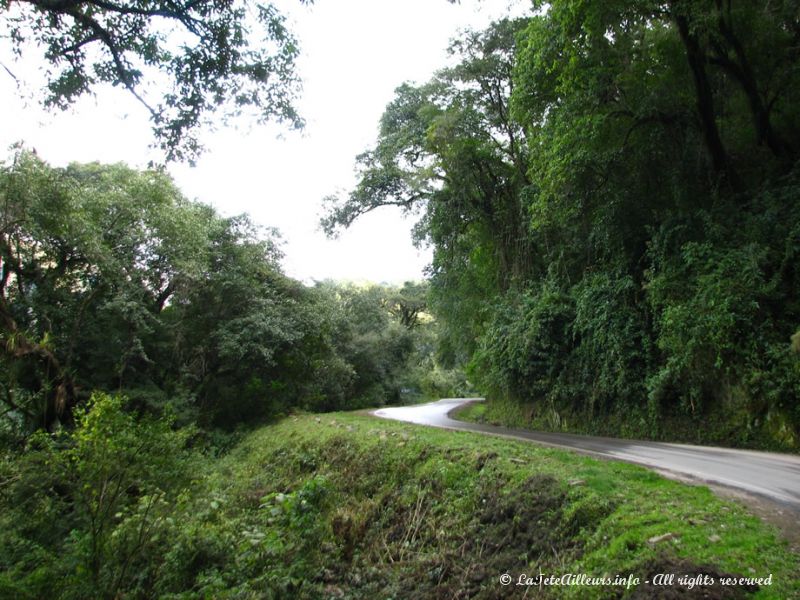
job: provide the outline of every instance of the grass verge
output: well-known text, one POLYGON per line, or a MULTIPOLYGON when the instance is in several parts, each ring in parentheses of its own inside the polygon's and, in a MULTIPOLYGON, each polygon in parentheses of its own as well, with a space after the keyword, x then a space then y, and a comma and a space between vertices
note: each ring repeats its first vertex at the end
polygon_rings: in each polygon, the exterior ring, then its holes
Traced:
POLYGON ((350 414, 296 416, 256 431, 215 464, 201 491, 184 508, 182 529, 192 533, 167 559, 171 572, 186 575, 160 589, 161 597, 428 598, 482 598, 523 597, 582 598, 731 598, 746 597, 786 599, 800 597, 800 558, 767 526, 737 504, 718 499, 707 488, 684 486, 635 465, 602 461, 559 450, 463 432, 443 431, 350 414), (613 585, 528 588, 514 585, 524 573, 533 576, 583 574, 592 577, 631 577, 653 581, 655 574, 676 575, 676 585, 662 587, 613 585), (764 578, 771 575, 771 584, 757 587, 719 585, 723 576, 764 578), (701 575, 714 577, 715 586, 697 585, 701 575), (503 587, 499 578, 509 573, 513 584, 503 587))

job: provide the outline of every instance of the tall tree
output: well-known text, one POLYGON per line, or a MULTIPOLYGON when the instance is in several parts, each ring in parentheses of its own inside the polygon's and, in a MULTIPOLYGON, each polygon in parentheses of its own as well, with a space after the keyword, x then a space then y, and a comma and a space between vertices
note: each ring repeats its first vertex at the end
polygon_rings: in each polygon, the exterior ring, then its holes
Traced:
POLYGON ((0 173, 0 309, 3 358, 7 376, 4 380, 6 404, 49 426, 63 418, 69 419, 71 409, 95 387, 118 389, 138 379, 154 363, 149 346, 153 335, 160 335, 159 315, 176 294, 201 276, 204 253, 203 233, 212 214, 206 207, 187 203, 164 174, 154 171, 138 173, 120 165, 102 167, 96 164, 53 169, 28 152, 21 152, 0 173))
POLYGON ((527 146, 523 130, 511 117, 509 108, 516 34, 526 25, 524 20, 502 20, 483 32, 469 32, 451 45, 451 53, 461 61, 455 66, 438 72, 433 80, 423 85, 402 84, 381 119, 380 134, 376 146, 358 157, 361 175, 355 190, 345 199, 332 199, 329 213, 323 220, 323 227, 331 234, 353 222, 358 216, 382 206, 398 206, 409 212, 424 211, 417 228, 417 240, 433 244, 432 301, 440 303, 439 315, 453 324, 449 331, 460 332, 450 347, 471 346, 475 339, 474 308, 529 275, 536 267, 536 257, 527 228, 523 196, 530 183, 527 176, 527 146))
POLYGON ((518 25, 500 22, 455 44, 462 61, 423 86, 402 85, 384 114, 377 145, 358 159, 363 174, 352 194, 332 209, 324 224, 333 229, 378 206, 424 207, 417 234, 434 246, 430 305, 443 328, 441 356, 467 362, 470 375, 488 396, 526 405, 521 413, 556 428, 585 421, 596 432, 674 435, 661 429, 662 416, 727 423, 713 432, 718 441, 732 431, 747 431, 744 442, 798 447, 800 416, 800 380, 788 340, 798 325, 798 222, 796 150, 799 146, 797 2, 754 3, 719 0, 561 0, 536 3, 537 13, 518 25))
POLYGON ((385 301, 388 307, 389 312, 399 320, 400 324, 408 329, 414 329, 419 325, 421 316, 424 312, 427 306, 428 285, 425 283, 408 281, 401 287, 390 290, 385 301))

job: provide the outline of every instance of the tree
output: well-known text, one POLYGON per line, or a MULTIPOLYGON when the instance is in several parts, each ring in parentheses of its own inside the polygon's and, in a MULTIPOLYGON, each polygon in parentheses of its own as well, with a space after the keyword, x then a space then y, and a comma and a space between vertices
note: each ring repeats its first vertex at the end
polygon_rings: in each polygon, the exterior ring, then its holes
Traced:
POLYGON ((299 85, 294 66, 299 48, 274 5, 241 0, 221 2, 214 0, 48 0, 0 0, 0 22, 18 55, 30 50, 29 42, 42 51, 48 67, 44 105, 63 109, 101 84, 121 85, 148 110, 156 140, 168 160, 194 159, 201 150, 196 129, 208 120, 211 112, 220 110, 225 118, 248 112, 263 120, 274 119, 298 128, 303 124, 294 106, 299 85), (166 77, 168 88, 152 93, 146 88, 151 79, 159 90, 162 76, 166 77))
POLYGON ((386 301, 391 314, 400 321, 401 325, 409 329, 413 329, 419 325, 421 314, 425 311, 427 304, 428 285, 423 282, 418 282, 406 281, 402 287, 398 289, 388 290, 386 301))
POLYGON ((353 222, 359 216, 383 206, 398 206, 409 212, 425 211, 417 227, 417 240, 434 246, 430 298, 441 321, 451 324, 443 342, 453 350, 443 353, 453 358, 472 351, 480 325, 474 317, 494 295, 525 279, 537 266, 533 241, 528 234, 523 196, 530 183, 526 170, 528 152, 523 129, 512 119, 509 108, 516 35, 526 26, 527 20, 501 20, 485 31, 469 32, 451 45, 451 53, 461 59, 458 65, 441 71, 428 83, 421 85, 402 84, 382 117, 377 145, 356 158, 361 171, 358 185, 346 199, 333 198, 322 226, 331 234, 353 222))
POLYGON ((671 0, 669 12, 680 34, 694 77, 698 107, 709 149, 717 167, 720 160, 726 160, 718 132, 713 130, 714 100, 704 63, 714 67, 730 80, 730 88, 742 95, 751 119, 756 146, 766 146, 784 168, 790 168, 797 156, 797 150, 787 137, 796 126, 789 107, 796 101, 798 93, 791 66, 799 57, 797 43, 800 38, 797 17, 797 3, 792 1, 762 4, 724 0, 671 0))
POLYGON ((62 418, 68 421, 71 410, 95 388, 110 390, 140 384, 152 377, 152 339, 165 335, 160 317, 175 293, 185 294, 185 289, 200 280, 206 257, 204 238, 214 213, 206 207, 186 202, 165 174, 157 171, 136 172, 121 165, 72 165, 64 169, 53 169, 30 153, 21 151, 0 173, 0 338, 2 345, 4 403, 31 424, 49 427, 62 418))
POLYGON ((123 165, 73 164, 65 168, 52 168, 30 152, 19 151, 10 164, 0 167, 0 431, 23 435, 40 428, 51 430, 74 424, 73 416, 95 391, 125 394, 130 407, 156 415, 168 407, 181 421, 226 427, 288 413, 293 406, 324 411, 379 404, 400 396, 419 337, 418 316, 424 304, 424 287, 408 283, 401 290, 386 287, 304 286, 282 274, 277 231, 255 226, 246 215, 222 218, 210 207, 186 200, 162 170, 135 171, 123 165))
POLYGON ((164 316, 172 332, 169 338, 171 344, 162 357, 162 361, 171 361, 172 366, 162 385, 176 396, 186 395, 201 423, 227 426, 252 419, 267 418, 283 413, 301 401, 296 384, 309 374, 309 368, 297 367, 297 348, 315 331, 305 306, 309 301, 301 284, 286 277, 280 270, 276 231, 258 229, 246 216, 223 218, 215 216, 205 228, 206 258, 202 278, 182 290, 164 316))

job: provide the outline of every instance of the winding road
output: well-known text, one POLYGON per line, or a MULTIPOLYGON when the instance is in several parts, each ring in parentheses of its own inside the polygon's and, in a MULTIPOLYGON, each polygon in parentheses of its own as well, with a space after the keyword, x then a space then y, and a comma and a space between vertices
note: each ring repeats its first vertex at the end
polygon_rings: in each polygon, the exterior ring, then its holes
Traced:
POLYGON ((800 511, 800 456, 765 452, 656 442, 638 441, 559 433, 540 432, 454 420, 449 414, 466 403, 482 400, 477 398, 463 399, 445 399, 421 405, 387 408, 371 411, 378 417, 443 428, 482 433, 529 441, 550 446, 568 449, 596 456, 639 464, 652 468, 669 477, 711 484, 764 497, 782 504, 796 511, 800 511))

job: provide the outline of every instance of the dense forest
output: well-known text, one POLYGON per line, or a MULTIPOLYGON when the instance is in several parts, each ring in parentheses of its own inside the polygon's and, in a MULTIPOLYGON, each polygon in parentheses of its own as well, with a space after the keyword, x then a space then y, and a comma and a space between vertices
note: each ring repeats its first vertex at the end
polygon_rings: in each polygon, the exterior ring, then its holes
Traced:
POLYGON ((38 429, 50 431, 73 424, 75 410, 86 404, 95 391, 125 394, 131 409, 147 413, 173 412, 182 424, 195 423, 207 428, 225 428, 272 419, 294 408, 317 411, 364 407, 405 400, 402 396, 446 394, 462 384, 455 373, 446 373, 434 365, 435 324, 425 312, 427 285, 408 283, 401 287, 322 283, 307 287, 281 273, 278 233, 258 227, 245 216, 222 218, 210 207, 186 200, 165 174, 156 170, 140 172, 121 165, 104 166, 96 164, 52 168, 30 152, 20 150, 0 174, 2 209, 0 312, 2 319, 2 375, 3 435, 17 440, 38 429))
POLYGON ((800 326, 800 175, 796 166, 800 144, 800 78, 797 70, 800 35, 796 2, 676 1, 664 2, 540 2, 533 18, 498 22, 485 31, 470 32, 452 44, 453 64, 422 85, 403 84, 382 117, 377 143, 358 158, 360 181, 347 197, 330 199, 333 205, 323 223, 332 234, 368 211, 391 204, 420 214, 416 236, 435 250, 430 276, 432 310, 442 325, 440 356, 450 364, 465 364, 472 381, 491 399, 487 414, 496 420, 556 429, 797 449, 800 442, 800 361, 797 331, 800 326))

